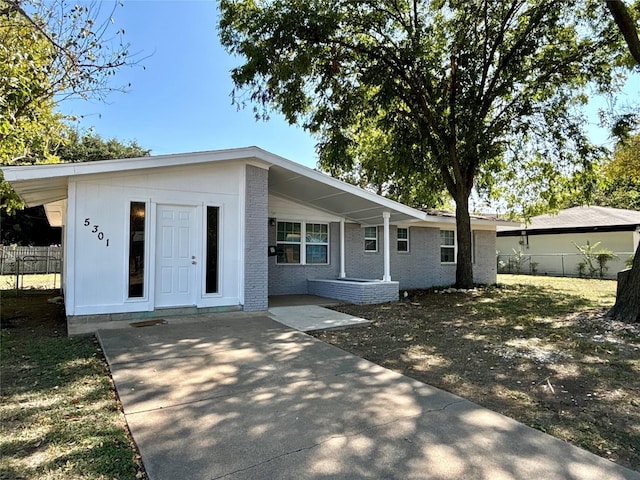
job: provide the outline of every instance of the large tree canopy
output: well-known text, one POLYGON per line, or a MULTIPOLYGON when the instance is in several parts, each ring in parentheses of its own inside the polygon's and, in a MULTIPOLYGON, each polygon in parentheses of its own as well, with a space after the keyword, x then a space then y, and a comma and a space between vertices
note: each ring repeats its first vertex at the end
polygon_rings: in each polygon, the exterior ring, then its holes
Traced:
POLYGON ((232 71, 235 103, 253 102, 257 117, 266 117, 271 107, 280 110, 291 123, 299 123, 319 137, 320 166, 338 175, 358 167, 368 172, 370 164, 389 178, 385 189, 398 192, 422 187, 433 193, 445 189, 456 203, 458 246, 456 284, 464 288, 473 285, 469 199, 473 188, 491 189, 495 174, 518 162, 527 168, 532 181, 547 181, 551 193, 554 174, 589 169, 588 145, 580 111, 590 91, 615 89, 623 42, 603 1, 595 0, 319 0, 220 0, 220 38, 226 48, 245 62, 232 71), (384 148, 373 149, 379 160, 373 160, 361 138, 370 138, 376 132, 383 132, 384 148))
MULTIPOLYGON (((100 2, 74 4, 63 0, 0 0, 0 164, 7 165, 26 163, 57 162, 58 158, 53 153, 65 139, 66 127, 65 118, 55 110, 57 103, 69 97, 101 99, 114 88, 109 81, 118 69, 134 62, 122 40, 122 32, 114 30, 110 16, 100 12, 100 2)), ((21 202, 3 180, 0 184, 1 208, 9 210, 20 208, 21 202)))

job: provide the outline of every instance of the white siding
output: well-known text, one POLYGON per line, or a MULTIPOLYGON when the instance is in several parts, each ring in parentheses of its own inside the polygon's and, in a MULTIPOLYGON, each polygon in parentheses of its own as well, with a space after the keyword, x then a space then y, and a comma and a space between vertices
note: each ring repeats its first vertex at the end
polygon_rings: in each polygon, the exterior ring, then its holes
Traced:
POLYGON ((268 211, 269 217, 286 220, 298 220, 322 222, 330 223, 331 222, 340 222, 340 217, 331 214, 320 210, 311 208, 292 201, 271 195, 269 195, 269 206, 268 211))
POLYGON ((242 218, 239 199, 244 192, 244 163, 231 163, 177 167, 148 170, 143 174, 124 174, 92 176, 70 184, 69 193, 69 216, 66 253, 75 252, 74 258, 67 258, 68 276, 67 290, 73 285, 73 293, 68 296, 67 315, 142 311, 154 309, 153 287, 155 275, 154 255, 156 219, 156 204, 188 205, 196 207, 198 245, 195 253, 200 268, 204 267, 205 246, 204 240, 206 205, 219 206, 221 218, 219 235, 220 251, 220 294, 204 294, 204 275, 201 270, 197 276, 199 283, 196 306, 203 307, 238 305, 240 301, 240 272, 243 266, 241 239, 242 218), (145 268, 145 297, 141 299, 127 299, 129 205, 131 201, 147 201, 145 268), (94 225, 105 235, 100 241, 94 225), (89 219, 90 226, 84 226, 85 219, 89 219))
MULTIPOLYGON (((597 249, 606 249, 619 253, 619 259, 609 262, 607 276, 613 278, 619 270, 623 269, 630 252, 634 252, 637 245, 633 232, 591 232, 585 233, 546 235, 539 235, 500 237, 496 238, 496 247, 505 262, 504 256, 513 255, 513 249, 532 256, 532 261, 537 263, 536 268, 538 273, 542 274, 574 276, 578 274, 577 264, 583 260, 574 244, 582 246, 589 242, 592 246, 597 242, 601 242, 597 249)), ((530 271, 528 263, 525 267, 526 274, 530 271)))

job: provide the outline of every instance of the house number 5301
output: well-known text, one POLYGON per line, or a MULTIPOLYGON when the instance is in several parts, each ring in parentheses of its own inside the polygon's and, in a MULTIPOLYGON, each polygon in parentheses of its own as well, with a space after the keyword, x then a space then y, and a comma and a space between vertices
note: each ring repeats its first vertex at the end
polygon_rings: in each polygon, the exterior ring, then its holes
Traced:
POLYGON ((109 245, 109 240, 107 237, 105 240, 105 233, 100 230, 100 226, 95 224, 92 225, 91 222, 90 218, 85 218, 84 222, 84 226, 90 228, 91 233, 96 234, 96 236, 99 241, 103 241, 103 239, 106 243, 106 247, 110 246, 109 245))

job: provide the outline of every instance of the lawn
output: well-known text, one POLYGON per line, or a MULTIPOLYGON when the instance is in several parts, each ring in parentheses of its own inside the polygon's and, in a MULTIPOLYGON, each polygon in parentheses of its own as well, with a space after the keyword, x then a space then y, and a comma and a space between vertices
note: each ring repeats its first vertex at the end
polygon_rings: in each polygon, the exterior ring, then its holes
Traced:
MULTIPOLYGON (((614 300, 616 282, 595 280, 499 275, 499 286, 462 293, 411 292, 401 302, 371 306, 344 305, 338 309, 367 318, 373 322, 365 327, 314 333, 320 338, 384 366, 459 395, 635 470, 640 470, 640 326, 620 324, 604 318, 604 313, 614 300)), ((62 307, 46 302, 58 292, 30 290, 20 292, 18 298, 12 290, 0 292, 2 315, 0 363, 0 479, 130 479, 145 477, 130 437, 102 353, 92 337, 67 339, 62 307)))
POLYGON ((93 337, 67 338, 62 306, 48 303, 47 299, 57 296, 58 291, 24 290, 17 297, 14 290, 0 292, 2 320, 0 334, 0 479, 142 479, 144 475, 116 396, 105 361, 93 337))
POLYGON ((369 306, 344 305, 336 309, 369 319, 372 323, 364 327, 313 333, 319 338, 381 365, 456 394, 630 468, 640 471, 640 325, 619 324, 603 316, 615 299, 616 282, 599 280, 499 275, 498 286, 461 293, 437 293, 433 291, 411 291, 401 302, 369 306))

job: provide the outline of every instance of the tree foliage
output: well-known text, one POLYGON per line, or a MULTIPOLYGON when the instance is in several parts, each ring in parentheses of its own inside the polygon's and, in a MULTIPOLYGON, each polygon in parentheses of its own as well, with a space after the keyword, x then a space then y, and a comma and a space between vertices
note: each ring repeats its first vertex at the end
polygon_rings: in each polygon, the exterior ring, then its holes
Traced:
POLYGON ((473 284, 469 197, 474 187, 489 193, 494 188, 496 173, 511 171, 523 176, 525 169, 531 182, 542 182, 544 191, 552 200, 560 191, 553 183, 553 175, 583 171, 587 182, 592 158, 582 155, 591 148, 584 133, 581 111, 591 89, 611 90, 618 74, 615 67, 623 62, 622 40, 603 2, 592 0, 469 0, 358 0, 316 1, 284 0, 259 2, 252 0, 221 0, 220 38, 227 50, 245 61, 231 73, 235 86, 233 97, 237 104, 253 103, 257 118, 266 118, 271 107, 280 110, 291 123, 299 123, 319 137, 320 166, 333 173, 343 174, 356 167, 371 176, 369 161, 375 168, 374 175, 388 175, 386 189, 401 191, 418 203, 429 194, 414 196, 410 189, 433 192, 446 190, 456 203, 458 246, 456 284, 465 288, 473 284), (384 141, 373 148, 363 140, 379 134, 384 141))
MULTIPOLYGON (((60 160, 53 153, 65 139, 67 128, 64 117, 55 110, 58 102, 71 97, 103 99, 108 92, 115 89, 109 85, 111 78, 119 68, 134 63, 127 46, 122 41, 122 31, 112 33, 112 17, 100 11, 101 2, 73 4, 63 0, 0 0, 0 164, 7 165, 52 162, 60 160)), ((21 203, 8 184, 0 182, 1 208, 11 210, 21 207, 21 203)))
MULTIPOLYGON (((64 143, 53 152, 60 161, 67 163, 73 163, 121 158, 130 158, 148 156, 150 151, 139 146, 136 141, 124 142, 114 138, 105 141, 101 136, 90 131, 82 133, 74 130, 68 130, 64 143)), ((0 208, 0 243, 4 244, 35 245, 61 244, 61 234, 60 229, 50 227, 43 207, 39 206, 10 212, 0 208)))
POLYGON ((149 156, 151 150, 142 148, 135 140, 127 142, 123 142, 115 138, 105 140, 101 136, 90 131, 82 133, 75 130, 70 130, 65 141, 60 147, 55 150, 56 155, 64 162, 74 163, 103 160, 107 159, 130 158, 149 156))
POLYGON ((598 205, 624 209, 640 210, 640 134, 636 134, 617 144, 612 159, 605 163, 601 170, 601 180, 599 189, 592 203, 598 205))

